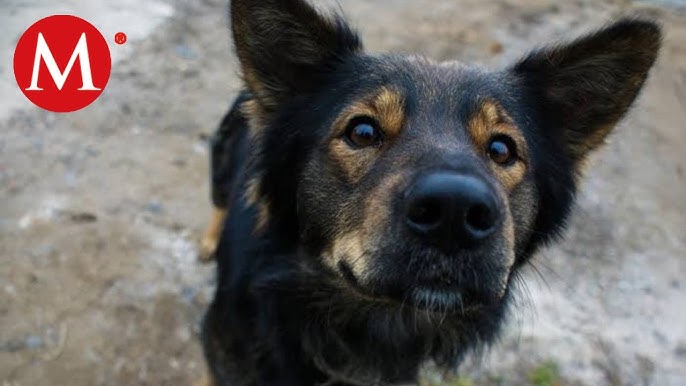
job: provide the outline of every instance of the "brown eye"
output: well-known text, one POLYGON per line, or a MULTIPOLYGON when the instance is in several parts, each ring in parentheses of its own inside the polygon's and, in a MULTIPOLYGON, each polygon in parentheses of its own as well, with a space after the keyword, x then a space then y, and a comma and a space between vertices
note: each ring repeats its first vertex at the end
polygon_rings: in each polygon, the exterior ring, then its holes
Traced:
POLYGON ((490 141, 488 148, 488 155, 491 160, 500 165, 507 166, 512 164, 516 158, 516 150, 515 145, 512 139, 506 136, 497 136, 490 141))
POLYGON ((356 148, 363 148, 380 145, 381 139, 381 132, 378 128, 377 124, 372 118, 361 118, 359 119, 354 119, 349 125, 347 131, 346 129, 345 137, 350 146, 356 148))

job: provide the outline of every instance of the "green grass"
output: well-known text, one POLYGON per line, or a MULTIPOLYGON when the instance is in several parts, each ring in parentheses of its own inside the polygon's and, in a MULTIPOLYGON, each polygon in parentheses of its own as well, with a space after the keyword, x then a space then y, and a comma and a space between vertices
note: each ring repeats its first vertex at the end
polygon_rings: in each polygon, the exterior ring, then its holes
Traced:
POLYGON ((433 382, 428 383, 425 385, 430 386, 474 386, 474 385, 473 381, 467 378, 460 378, 462 377, 458 378, 442 381, 437 382, 439 383, 433 382))
POLYGON ((530 371, 528 378, 532 386, 561 386, 562 384, 560 376, 558 367, 556 363, 551 361, 547 361, 539 365, 530 371))
POLYGON ((455 379, 448 382, 447 382, 445 386, 474 386, 474 383, 469 379, 460 377, 460 378, 455 379))
POLYGON ((568 382, 562 378, 558 364, 552 360, 548 360, 537 364, 531 364, 532 367, 525 365, 521 367, 521 371, 517 374, 512 374, 512 378, 504 375, 496 374, 481 375, 474 379, 462 376, 458 376, 447 373, 441 373, 437 371, 430 371, 426 373, 418 385, 423 386, 511 386, 515 385, 532 386, 571 386, 568 382))

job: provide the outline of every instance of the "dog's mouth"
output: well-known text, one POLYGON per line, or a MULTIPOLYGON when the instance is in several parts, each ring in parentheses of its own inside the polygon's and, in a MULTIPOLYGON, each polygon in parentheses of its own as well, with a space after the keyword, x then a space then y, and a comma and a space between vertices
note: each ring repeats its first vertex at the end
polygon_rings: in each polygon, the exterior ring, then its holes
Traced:
POLYGON ((393 303, 402 307, 411 306, 418 310, 430 312, 468 314, 498 303, 502 299, 495 292, 486 288, 476 289, 472 286, 462 285, 456 282, 448 283, 438 280, 426 280, 420 283, 415 283, 406 286, 396 285, 382 285, 378 288, 372 289, 360 282, 346 262, 338 262, 338 268, 340 275, 354 292, 368 300, 384 303, 393 303))

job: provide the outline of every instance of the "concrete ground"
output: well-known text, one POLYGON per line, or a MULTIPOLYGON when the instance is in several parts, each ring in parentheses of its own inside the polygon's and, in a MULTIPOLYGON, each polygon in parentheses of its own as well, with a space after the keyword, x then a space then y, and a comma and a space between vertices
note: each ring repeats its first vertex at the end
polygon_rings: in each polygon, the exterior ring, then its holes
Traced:
MULTIPOLYGON (((205 371, 197 338, 197 325, 213 291, 213 267, 195 263, 196 240, 209 214, 206 140, 239 87, 235 57, 231 55, 224 0, 81 1, 4 0, 0 5, 0 156, 0 381, 3 385, 185 385, 205 371), (94 104, 76 113, 61 115, 45 112, 31 105, 17 89, 10 66, 17 38, 33 22, 52 13, 71 13, 93 22, 111 42, 115 32, 124 31, 130 36, 126 46, 111 46, 115 62, 108 88, 94 104)), ((444 381, 462 385, 686 385, 686 119, 686 4, 678 0, 647 3, 627 0, 591 1, 510 0, 487 2, 476 0, 339 0, 341 6, 359 29, 370 51, 420 52, 438 59, 457 59, 501 67, 540 43, 574 35, 624 14, 645 14, 663 21, 667 37, 662 54, 642 97, 606 147, 596 155, 565 241, 540 253, 528 273, 517 310, 501 342, 482 359, 474 359, 463 367, 460 380, 444 381)), ((429 370, 425 384, 440 384, 442 378, 429 370)))

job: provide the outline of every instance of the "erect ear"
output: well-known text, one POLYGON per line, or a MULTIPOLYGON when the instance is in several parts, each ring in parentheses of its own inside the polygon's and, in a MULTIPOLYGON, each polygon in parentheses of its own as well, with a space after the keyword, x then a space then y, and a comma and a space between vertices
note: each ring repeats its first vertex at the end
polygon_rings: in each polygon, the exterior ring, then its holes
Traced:
POLYGON ((659 51, 661 36, 660 27, 653 22, 625 19, 568 44, 533 52, 512 69, 522 81, 548 127, 562 128, 569 154, 574 162, 580 161, 592 150, 598 147, 635 100, 659 51))
POLYGON ((315 75, 335 66, 336 62, 349 55, 361 50, 361 44, 357 36, 340 17, 325 17, 319 14, 305 0, 232 0, 231 5, 231 16, 233 33, 238 57, 240 61, 244 78, 249 88, 257 97, 260 104, 267 110, 273 109, 282 100, 313 85, 315 75))

